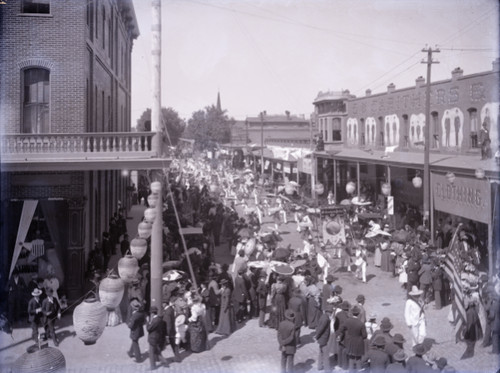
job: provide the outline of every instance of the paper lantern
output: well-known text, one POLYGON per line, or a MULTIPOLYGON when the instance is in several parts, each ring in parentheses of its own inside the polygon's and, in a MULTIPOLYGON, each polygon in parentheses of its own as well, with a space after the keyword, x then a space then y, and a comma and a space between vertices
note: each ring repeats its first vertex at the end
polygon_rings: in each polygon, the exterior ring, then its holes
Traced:
POLYGON ((346 184, 346 192, 349 194, 353 194, 356 188, 356 186, 354 182, 351 181, 346 184))
POLYGON ((138 260, 140 260, 145 254, 147 250, 147 242, 145 239, 141 238, 134 238, 130 243, 130 250, 132 255, 138 260))
POLYGON ((422 184, 422 178, 419 176, 415 176, 412 180, 413 186, 416 188, 421 188, 422 184))
POLYGON ((318 183, 317 185, 316 183, 315 190, 316 194, 321 195, 324 193, 324 185, 322 183, 318 183))
POLYGON ((124 283, 116 274, 112 274, 101 281, 99 285, 99 296, 100 302, 109 310, 107 311, 113 310, 119 305, 122 299, 124 292, 124 283))
POLYGON ((449 183, 454 183, 455 179, 456 178, 454 173, 450 172, 449 171, 446 175, 446 177, 449 183))
POLYGON ((157 205, 159 198, 159 194, 150 194, 147 198, 148 204, 150 207, 155 208, 157 205))
POLYGON ((144 210, 144 215, 145 221, 150 222, 148 223, 153 223, 156 218, 157 213, 156 209, 152 208, 148 208, 144 210))
POLYGON ((95 298, 90 298, 85 300, 74 309, 73 316, 73 323, 76 334, 84 343, 86 345, 93 345, 102 334, 105 328, 107 320, 107 309, 95 298))
POLYGON ((66 372, 66 362, 64 356, 60 350, 52 347, 41 347, 43 348, 30 349, 16 360, 12 366, 12 373, 31 373, 66 372))
POLYGON ((152 193, 160 193, 162 188, 161 183, 157 181, 153 182, 152 181, 150 188, 152 193))
POLYGON ((215 193, 219 192, 218 191, 218 185, 216 184, 210 184, 209 188, 210 190, 210 192, 215 193))
POLYGON ((138 234, 140 238, 146 239, 150 237, 152 232, 152 224, 151 224, 147 222, 140 222, 138 226, 138 234))
POLYGON ((326 226, 326 230, 329 234, 334 235, 338 234, 340 232, 341 228, 340 224, 335 221, 329 221, 326 226))
POLYGON ((131 283, 136 277, 139 268, 137 259, 131 255, 126 255, 118 261, 118 272, 121 279, 126 283, 131 283))
POLYGON ((479 168, 475 170, 475 177, 479 179, 481 179, 485 178, 485 171, 481 168, 479 168))
POLYGON ((285 187, 285 193, 288 195, 293 195, 295 191, 295 189, 292 185, 288 184, 285 187))
POLYGON ((381 187, 382 194, 386 196, 389 196, 391 192, 391 187, 390 183, 383 183, 381 187))

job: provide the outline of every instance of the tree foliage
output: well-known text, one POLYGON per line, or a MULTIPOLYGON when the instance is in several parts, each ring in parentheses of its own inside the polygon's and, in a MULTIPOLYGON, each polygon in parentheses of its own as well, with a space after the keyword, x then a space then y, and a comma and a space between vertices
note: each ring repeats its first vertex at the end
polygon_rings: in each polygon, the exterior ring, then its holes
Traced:
POLYGON ((214 142, 221 144, 230 142, 231 132, 231 128, 234 124, 235 120, 227 116, 226 111, 221 111, 217 109, 215 105, 205 107, 205 109, 196 111, 188 121, 188 124, 184 133, 183 136, 187 138, 194 139, 196 148, 202 150, 207 149, 212 147, 214 142))
MULTIPOLYGON (((180 118, 178 114, 174 109, 162 107, 161 111, 162 117, 162 131, 164 134, 164 141, 166 145, 170 145, 174 146, 178 143, 178 138, 181 137, 186 127, 186 124, 184 120, 180 118)), ((137 131, 141 132, 144 131, 151 131, 151 109, 147 108, 149 109, 145 110, 137 122, 137 131)))

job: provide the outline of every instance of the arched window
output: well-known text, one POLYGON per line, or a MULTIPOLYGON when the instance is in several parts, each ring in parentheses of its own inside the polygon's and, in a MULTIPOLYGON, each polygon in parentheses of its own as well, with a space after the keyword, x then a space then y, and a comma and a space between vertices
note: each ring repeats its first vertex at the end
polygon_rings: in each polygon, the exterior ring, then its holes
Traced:
POLYGON ((402 130, 404 141, 404 147, 408 147, 408 138, 409 124, 408 126, 409 121, 409 117, 407 114, 403 114, 402 116, 403 120, 403 126, 402 130))
POLYGON ((37 134, 50 132, 50 120, 49 116, 50 100, 50 74, 49 70, 42 68, 31 68, 23 70, 23 112, 22 133, 32 133, 37 134))

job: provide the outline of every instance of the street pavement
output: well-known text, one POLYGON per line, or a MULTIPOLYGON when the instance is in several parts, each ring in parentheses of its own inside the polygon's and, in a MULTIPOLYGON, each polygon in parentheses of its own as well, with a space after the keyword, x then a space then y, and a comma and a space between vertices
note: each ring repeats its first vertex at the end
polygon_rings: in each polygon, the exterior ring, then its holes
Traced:
MULTIPOLYGON (((280 368, 280 356, 275 329, 260 328, 256 318, 245 322, 229 338, 210 333, 209 340, 210 350, 200 353, 182 352, 182 361, 178 363, 173 362, 173 353, 169 346, 162 354, 169 360, 169 366, 158 368, 158 372, 241 373, 279 372, 280 368)), ((59 323, 57 330, 60 341, 59 350, 65 355, 67 372, 145 372, 149 367, 147 337, 141 338, 140 345, 143 356, 142 363, 135 363, 125 353, 130 348, 129 329, 123 323, 115 327, 107 327, 103 334, 94 345, 86 346, 75 336, 71 314, 65 314, 59 323)), ((411 357, 411 333, 404 323, 403 317, 406 294, 396 279, 392 275, 373 266, 373 259, 369 257, 367 272, 368 282, 365 284, 356 279, 352 273, 338 270, 339 264, 337 259, 331 260, 332 273, 335 277, 335 283, 343 287, 343 298, 354 304, 357 294, 363 294, 366 298, 365 308, 367 313, 376 313, 378 322, 384 317, 389 317, 394 325, 393 333, 401 333, 407 341, 404 346, 407 354, 411 357)), ((449 363, 459 372, 496 372, 500 366, 498 356, 489 354, 492 348, 482 348, 479 341, 474 358, 459 360, 466 346, 463 342, 455 343, 455 334, 447 319, 450 306, 437 311, 430 304, 427 308, 427 334, 435 356, 447 358, 449 363)), ((29 327, 26 323, 16 326, 12 337, 4 333, 0 334, 0 372, 9 372, 11 364, 33 344, 29 327)), ((301 344, 295 356, 295 369, 297 373, 306 372, 317 373, 317 363, 318 347, 313 338, 315 331, 302 327, 301 344)), ((295 223, 291 222, 281 226, 284 247, 290 243, 295 247, 302 245, 295 223)), ((127 223, 129 235, 133 237, 143 212, 144 206, 132 206, 127 223)), ((228 254, 227 245, 223 244, 216 248, 216 261, 232 263, 232 257, 228 254)), ((264 229, 272 226, 270 216, 264 219, 264 229)), ((115 264, 119 257, 111 259, 111 265, 115 264)))

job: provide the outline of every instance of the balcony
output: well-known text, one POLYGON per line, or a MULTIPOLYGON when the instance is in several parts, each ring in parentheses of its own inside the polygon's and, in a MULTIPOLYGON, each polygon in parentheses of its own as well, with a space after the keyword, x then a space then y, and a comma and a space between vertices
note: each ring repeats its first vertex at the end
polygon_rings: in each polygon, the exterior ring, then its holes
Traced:
POLYGON ((152 143, 155 132, 120 132, 104 133, 95 133, 5 134, 0 139, 1 171, 31 171, 40 170, 44 171, 59 170, 88 170, 133 168, 134 164, 146 168, 158 168, 154 165, 165 165, 166 157, 160 158, 152 149, 152 143))

